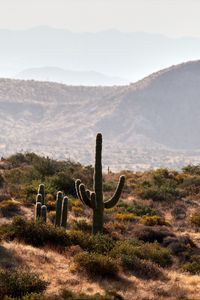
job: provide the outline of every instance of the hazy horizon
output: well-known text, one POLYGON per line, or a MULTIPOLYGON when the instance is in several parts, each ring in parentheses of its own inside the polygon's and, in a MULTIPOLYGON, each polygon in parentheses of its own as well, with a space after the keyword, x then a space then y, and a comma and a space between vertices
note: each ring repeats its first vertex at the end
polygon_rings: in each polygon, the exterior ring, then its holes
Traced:
POLYGON ((199 0, 170 0, 166 1, 156 0, 42 0, 18 0, 14 2, 11 0, 1 0, 0 21, 0 28, 5 29, 26 29, 38 26, 47 26, 66 29, 75 32, 96 32, 104 30, 115 29, 124 32, 142 32, 162 34, 171 37, 180 37, 184 36, 191 37, 200 37, 200 20, 199 18, 200 4, 199 0))

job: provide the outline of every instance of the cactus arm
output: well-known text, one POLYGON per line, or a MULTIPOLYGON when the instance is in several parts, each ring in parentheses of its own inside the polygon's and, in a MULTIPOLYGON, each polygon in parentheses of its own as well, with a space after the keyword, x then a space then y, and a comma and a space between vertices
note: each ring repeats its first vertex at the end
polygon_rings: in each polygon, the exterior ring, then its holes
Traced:
POLYGON ((42 195, 41 194, 37 194, 36 199, 36 204, 38 202, 42 203, 42 195))
POLYGON ((38 190, 38 194, 41 194, 42 196, 42 202, 41 202, 43 206, 45 203, 45 189, 44 184, 40 184, 38 190))
POLYGON ((120 176, 118 184, 115 192, 113 196, 113 197, 108 200, 104 202, 104 207, 108 209, 109 208, 111 208, 115 206, 119 200, 122 192, 122 190, 124 186, 125 180, 125 176, 120 176))
POLYGON ((79 192, 83 201, 85 205, 91 208, 92 208, 91 200, 92 199, 88 198, 87 192, 86 192, 84 184, 80 184, 79 188, 79 192))
POLYGON ((79 188, 81 184, 81 180, 79 179, 78 178, 75 182, 75 187, 77 196, 81 201, 84 205, 85 204, 80 193, 80 189, 79 188))
POLYGON ((91 195, 89 190, 86 190, 86 194, 89 199, 90 199, 91 195))

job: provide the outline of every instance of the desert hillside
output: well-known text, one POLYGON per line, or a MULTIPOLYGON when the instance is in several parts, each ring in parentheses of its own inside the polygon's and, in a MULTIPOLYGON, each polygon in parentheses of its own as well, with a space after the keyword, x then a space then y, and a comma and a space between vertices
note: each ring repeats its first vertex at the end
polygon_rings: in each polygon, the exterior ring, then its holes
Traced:
MULTIPOLYGON (((5 158, 0 163, 0 298, 4 300, 20 299, 25 300, 143 300, 149 299, 154 300, 198 300, 200 293, 200 238, 199 234, 200 224, 200 166, 187 166, 180 172, 164 169, 146 172, 103 173, 103 190, 105 202, 113 195, 119 176, 123 174, 126 178, 126 182, 119 200, 116 205, 104 210, 103 234, 92 234, 94 223, 92 215, 92 210, 81 202, 75 189, 75 179, 80 178, 87 187, 92 190, 94 168, 69 161, 60 161, 38 156, 34 153, 18 154, 5 158), (67 195, 68 207, 66 224, 60 223, 58 199, 65 200, 67 195), (45 203, 40 213, 38 201, 39 197, 45 203), (41 183, 44 183, 45 191, 44 195, 42 187, 41 183), (44 207, 47 214, 44 215, 44 207)), ((62 205, 62 221, 64 212, 62 205)))
POLYGON ((16 151, 33 151, 54 156, 59 159, 70 158, 88 164, 92 162, 91 148, 94 135, 99 131, 103 133, 105 139, 104 162, 105 167, 109 166, 113 169, 144 169, 161 166, 179 168, 192 161, 196 163, 200 161, 199 118, 200 106, 199 102, 200 90, 200 61, 196 61, 174 66, 156 73, 136 83, 126 86, 100 87, 77 87, 54 83, 5 79, 0 79, 0 124, 3 129, 0 139, 0 145, 1 155, 12 153, 16 151), (113 165, 113 156, 116 163, 113 165))

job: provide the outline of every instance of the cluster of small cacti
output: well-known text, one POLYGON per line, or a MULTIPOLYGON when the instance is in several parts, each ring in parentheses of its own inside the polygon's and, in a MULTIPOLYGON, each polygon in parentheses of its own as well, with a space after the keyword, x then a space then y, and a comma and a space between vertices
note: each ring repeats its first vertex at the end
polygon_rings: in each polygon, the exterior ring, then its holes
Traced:
POLYGON ((99 133, 96 138, 96 150, 95 157, 94 180, 94 193, 86 189, 84 184, 82 184, 80 179, 76 180, 76 190, 78 198, 87 206, 93 210, 93 234, 99 233, 103 233, 103 218, 104 208, 108 209, 112 208, 116 205, 120 198, 125 181, 125 177, 121 175, 119 180, 118 185, 114 194, 109 200, 104 201, 103 196, 103 192, 102 185, 103 187, 102 174, 102 135, 99 133))
MULTIPOLYGON (((61 226, 65 228, 67 227, 68 206, 68 197, 63 195, 63 193, 59 191, 57 194, 56 201, 56 209, 55 226, 61 227, 59 226, 61 226)), ((46 223, 47 217, 47 207, 45 204, 45 188, 43 184, 40 184, 38 189, 38 193, 36 197, 35 216, 35 220, 37 221, 41 221, 46 223)))

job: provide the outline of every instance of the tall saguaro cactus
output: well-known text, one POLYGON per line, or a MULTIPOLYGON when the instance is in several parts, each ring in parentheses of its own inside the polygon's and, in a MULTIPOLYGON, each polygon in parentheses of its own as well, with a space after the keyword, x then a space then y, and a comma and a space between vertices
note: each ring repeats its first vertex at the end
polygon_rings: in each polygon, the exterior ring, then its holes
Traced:
POLYGON ((93 210, 93 234, 99 233, 103 233, 103 218, 104 208, 108 209, 113 207, 116 205, 120 198, 125 181, 125 176, 120 176, 119 180, 118 185, 114 194, 109 200, 104 201, 103 197, 102 170, 102 137, 101 133, 98 133, 96 139, 96 152, 95 157, 94 180, 94 192, 90 192, 90 191, 86 189, 84 184, 82 184, 80 179, 76 180, 76 189, 77 195, 82 202, 93 210))

